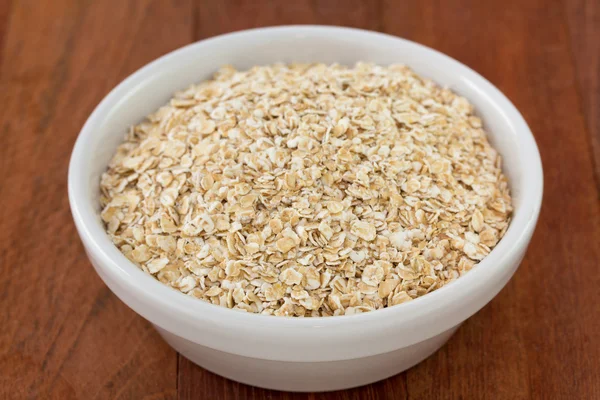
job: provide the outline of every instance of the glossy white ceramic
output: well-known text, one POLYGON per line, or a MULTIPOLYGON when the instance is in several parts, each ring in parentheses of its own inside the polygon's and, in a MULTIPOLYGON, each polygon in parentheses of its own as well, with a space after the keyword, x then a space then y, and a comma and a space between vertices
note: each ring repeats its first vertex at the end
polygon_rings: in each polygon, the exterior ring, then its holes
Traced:
POLYGON ((139 70, 116 87, 96 108, 82 129, 73 151, 69 171, 69 198, 75 223, 89 257, 97 272, 113 292, 132 309, 155 325, 165 340, 182 354, 203 367, 237 381, 268 388, 299 391, 335 390, 366 384, 398 373, 422 360, 440 348, 459 325, 491 300, 513 275, 525 253, 539 214, 543 188, 542 167, 535 141, 524 119, 507 98, 488 81, 464 65, 436 51, 412 42, 382 34, 354 29, 316 26, 289 26, 244 31, 220 36, 192 44, 162 57, 139 70), (358 61, 368 61, 380 64, 405 63, 419 73, 467 97, 483 119, 492 142, 504 157, 504 169, 510 180, 515 209, 512 222, 505 236, 484 261, 460 279, 432 293, 405 304, 365 314, 326 318, 284 318, 243 313, 216 306, 184 295, 163 285, 128 261, 110 241, 99 218, 98 191, 99 178, 127 128, 166 102, 175 91, 207 78, 222 64, 231 64, 241 69, 257 65, 291 61, 352 64, 358 61))

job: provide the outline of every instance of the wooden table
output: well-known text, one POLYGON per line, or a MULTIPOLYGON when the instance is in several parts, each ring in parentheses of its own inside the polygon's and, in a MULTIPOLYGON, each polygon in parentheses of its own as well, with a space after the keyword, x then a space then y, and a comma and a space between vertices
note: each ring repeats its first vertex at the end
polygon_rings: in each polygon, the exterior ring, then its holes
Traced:
POLYGON ((443 398, 470 399, 600 399, 600 4, 597 0, 419 1, 302 0, 286 1, 155 0, 141 1, 105 0, 5 1, 0 2, 0 133, 0 268, 0 398, 113 399, 229 399, 262 398, 403 399, 443 398), (508 285, 492 302, 464 324, 444 348, 419 365, 393 378, 354 390, 308 396, 267 391, 231 382, 197 367, 168 347, 151 327, 112 294, 93 271, 76 234, 68 206, 66 180, 69 155, 79 130, 94 107, 119 81, 154 58, 194 41, 226 32, 260 26, 299 23, 346 25, 385 32, 433 47, 472 67, 500 88, 516 105, 532 128, 541 151, 545 173, 545 197, 539 224, 522 267, 508 285))

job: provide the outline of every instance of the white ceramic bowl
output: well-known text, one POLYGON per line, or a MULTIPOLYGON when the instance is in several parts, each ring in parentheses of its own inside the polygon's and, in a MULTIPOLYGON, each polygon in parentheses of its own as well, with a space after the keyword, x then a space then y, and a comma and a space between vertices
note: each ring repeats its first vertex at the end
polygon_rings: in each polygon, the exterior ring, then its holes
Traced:
POLYGON ((541 161, 534 139, 524 119, 507 98, 488 81, 464 65, 436 51, 412 42, 382 34, 354 29, 314 26, 291 26, 249 30, 216 37, 187 46, 162 57, 139 70, 120 84, 99 104, 82 129, 73 151, 69 171, 69 198, 75 223, 88 255, 98 274, 115 294, 132 309, 153 324, 168 343, 183 355, 204 368, 237 381, 266 388, 296 391, 325 391, 359 386, 394 375, 423 360, 442 346, 462 322, 488 303, 510 279, 523 257, 536 224, 541 204, 543 185, 541 161), (505 236, 487 258, 465 276, 430 294, 398 306, 359 315, 324 318, 289 318, 249 314, 230 310, 186 296, 162 284, 130 263, 109 240, 99 217, 99 178, 127 128, 166 102, 175 91, 208 78, 222 64, 231 64, 241 69, 278 62, 292 61, 352 64, 360 60, 379 64, 404 63, 420 74, 452 89, 470 100, 483 120, 492 142, 504 158, 504 169, 510 180, 514 203, 514 218, 505 236))

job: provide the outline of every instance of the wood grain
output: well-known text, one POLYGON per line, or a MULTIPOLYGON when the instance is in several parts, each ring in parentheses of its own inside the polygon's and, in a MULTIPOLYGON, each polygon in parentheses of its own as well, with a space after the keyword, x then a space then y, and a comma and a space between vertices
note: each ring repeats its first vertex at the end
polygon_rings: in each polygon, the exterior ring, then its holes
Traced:
POLYGON ((595 162, 595 176, 597 186, 600 190, 600 38, 600 2, 593 0, 573 0, 564 2, 571 42, 571 49, 574 58, 579 86, 579 90, 590 136, 591 149, 595 162))
POLYGON ((600 305, 600 275, 597 270, 600 259, 600 192, 594 181, 594 164, 598 178, 600 150, 600 40, 599 5, 593 0, 510 0, 503 2, 457 1, 324 0, 272 1, 230 0, 52 1, 17 0, 0 2, 0 161, 0 303, 0 399, 38 398, 267 399, 600 399, 600 305), (149 324, 126 307, 104 286, 87 261, 71 220, 66 193, 68 157, 79 129, 93 108, 116 83, 151 59, 192 41, 235 30, 268 25, 311 23, 350 26, 387 32, 431 46, 472 67, 498 86, 517 106, 531 126, 542 154, 545 174, 545 197, 539 224, 523 264, 506 288, 486 307, 467 321, 442 350, 409 371, 381 382, 358 389, 322 394, 293 394, 264 390, 228 381, 198 367, 177 354, 162 341, 149 324))

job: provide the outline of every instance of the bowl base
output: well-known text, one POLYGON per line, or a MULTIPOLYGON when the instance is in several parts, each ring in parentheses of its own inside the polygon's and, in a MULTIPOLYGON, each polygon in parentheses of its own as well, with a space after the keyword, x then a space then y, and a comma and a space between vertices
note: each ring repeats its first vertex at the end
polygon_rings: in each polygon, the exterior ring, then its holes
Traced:
POLYGON ((156 326, 155 327, 168 344, 192 362, 214 373, 238 382, 267 389, 298 392, 314 392, 338 390, 361 386, 393 376, 415 365, 431 355, 444 345, 459 326, 458 325, 438 335, 413 345, 390 352, 357 359, 322 362, 291 362, 266 360, 241 356, 212 349, 184 339, 156 326))

